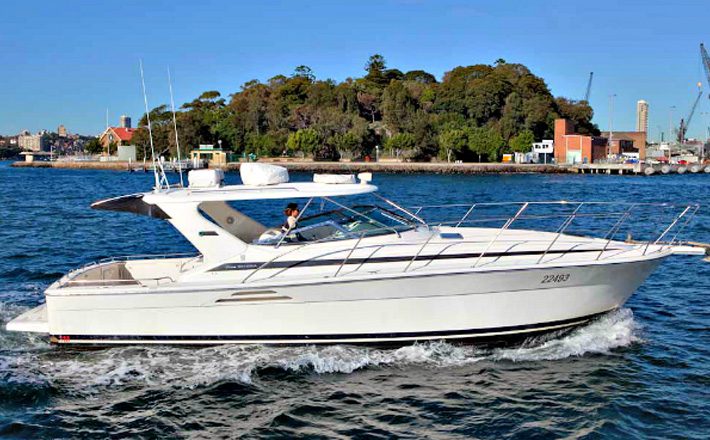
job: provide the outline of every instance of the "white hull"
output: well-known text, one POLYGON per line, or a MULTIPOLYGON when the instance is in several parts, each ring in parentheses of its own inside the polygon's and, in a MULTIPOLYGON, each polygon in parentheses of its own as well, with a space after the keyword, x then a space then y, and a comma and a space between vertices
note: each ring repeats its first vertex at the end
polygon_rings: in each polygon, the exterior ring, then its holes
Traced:
POLYGON ((562 329, 581 324, 600 314, 620 307, 653 270, 665 254, 629 262, 610 264, 567 265, 524 269, 468 270, 457 273, 427 274, 413 273, 376 279, 336 279, 291 285, 258 283, 196 290, 157 289, 147 293, 55 296, 47 295, 48 332, 53 341, 62 344, 133 344, 148 343, 171 344, 264 344, 401 343, 437 339, 464 340, 517 339, 542 332, 562 329))

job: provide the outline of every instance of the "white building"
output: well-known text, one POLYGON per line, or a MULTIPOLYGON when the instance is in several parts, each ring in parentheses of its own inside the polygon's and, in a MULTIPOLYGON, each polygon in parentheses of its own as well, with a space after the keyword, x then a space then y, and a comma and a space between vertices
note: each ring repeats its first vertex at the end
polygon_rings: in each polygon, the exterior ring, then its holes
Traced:
POLYGON ((546 163, 551 162, 551 160, 554 156, 554 140, 543 140, 540 142, 536 142, 532 144, 532 150, 531 152, 534 160, 539 163, 541 162, 546 163))
POLYGON ((18 136, 18 145, 22 150, 27 151, 42 151, 46 150, 47 146, 47 132, 45 131, 37 132, 39 133, 33 135, 29 131, 25 130, 18 136))

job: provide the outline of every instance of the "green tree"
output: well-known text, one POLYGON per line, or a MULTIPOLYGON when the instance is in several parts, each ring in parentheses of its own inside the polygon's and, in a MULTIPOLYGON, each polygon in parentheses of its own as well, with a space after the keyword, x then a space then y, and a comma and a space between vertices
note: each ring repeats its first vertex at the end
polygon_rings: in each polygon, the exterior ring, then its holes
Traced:
POLYGON ((445 129, 438 135, 439 151, 439 158, 449 161, 454 157, 458 156, 466 149, 468 142, 466 130, 454 127, 445 129))
POLYGON ((486 127, 475 127, 468 130, 468 148, 472 153, 477 155, 480 163, 483 155, 490 161, 496 160, 500 149, 504 145, 504 141, 500 135, 493 129, 486 127))
POLYGON ((394 132, 409 131, 413 130, 413 120, 417 110, 417 103, 404 85, 402 81, 393 80, 386 88, 383 95, 381 108, 383 115, 383 121, 387 124, 388 128, 394 132))
POLYGON ((389 150, 393 156, 399 156, 402 154, 411 154, 414 150, 416 146, 416 140, 413 134, 409 133, 399 133, 387 138, 384 144, 385 149, 389 150))
POLYGON ((341 156, 348 155, 352 157, 355 156, 361 147, 361 141, 355 133, 351 132, 348 132, 343 134, 337 133, 332 136, 328 141, 328 142, 335 147, 341 156))
POLYGON ((517 92, 513 92, 506 98, 506 102, 503 111, 502 117, 500 121, 500 129, 502 137, 505 141, 509 141, 513 136, 524 128, 525 118, 522 98, 517 92))
POLYGON ((290 134, 286 144, 289 150, 296 153, 300 153, 306 155, 314 153, 320 144, 320 138, 318 132, 310 128, 302 129, 290 134))
POLYGON ((103 147, 98 138, 93 138, 84 144, 84 152, 91 155, 100 154, 103 152, 103 147))
POLYGON ((421 70, 412 70, 405 73, 403 79, 409 81, 413 81, 425 84, 433 84, 437 83, 436 77, 428 72, 421 70))
POLYGON ((563 118, 569 119, 574 125, 577 132, 581 134, 594 135, 599 135, 599 129, 591 122, 593 115, 593 111, 590 105, 585 101, 576 101, 561 97, 555 99, 555 103, 557 108, 557 113, 563 118))
POLYGON ((509 144, 513 152, 524 153, 530 152, 535 139, 532 131, 528 130, 524 130, 515 136, 511 138, 509 144))
MULTIPOLYGON (((261 155, 280 155, 290 140, 289 151, 334 159, 340 153, 353 157, 372 153, 372 149, 384 140, 418 160, 428 160, 437 155, 462 157, 470 150, 489 160, 495 160, 502 146, 528 129, 538 139, 552 137, 555 117, 570 118, 580 133, 597 134, 599 129, 591 122, 593 113, 588 104, 553 96, 543 79, 535 75, 525 65, 498 60, 491 65, 483 64, 456 67, 445 73, 441 81, 423 70, 402 71, 388 66, 383 56, 375 53, 367 62, 364 76, 351 78, 342 81, 318 80, 309 67, 300 64, 291 75, 277 74, 262 83, 257 80, 248 81, 226 99, 216 90, 207 91, 182 106, 176 116, 182 154, 200 144, 217 144, 221 139, 223 147, 238 152, 257 152, 261 155), (451 130, 465 130, 467 147, 459 152, 460 133, 447 133, 451 130), (486 127, 472 136, 468 127, 486 127), (319 142, 307 141, 314 131, 319 142)), ((177 152, 171 112, 163 105, 150 110, 156 154, 170 156, 177 152)), ((149 146, 144 115, 132 142, 145 152, 149 146)))

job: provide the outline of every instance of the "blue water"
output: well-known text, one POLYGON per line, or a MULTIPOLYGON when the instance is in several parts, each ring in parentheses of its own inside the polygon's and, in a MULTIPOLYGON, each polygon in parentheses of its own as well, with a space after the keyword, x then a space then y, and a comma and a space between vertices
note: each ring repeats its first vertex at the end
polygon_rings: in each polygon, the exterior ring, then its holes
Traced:
MULTIPOLYGON (((103 256, 192 251, 190 245, 165 222, 129 214, 94 211, 87 207, 95 199, 147 190, 152 182, 149 174, 104 171, 12 168, 0 162, 0 340, 0 437, 17 438, 137 437, 264 438, 558 438, 708 438, 710 426, 710 265, 697 257, 669 258, 640 288, 624 308, 570 334, 537 344, 501 349, 486 349, 442 343, 417 344, 397 349, 372 349, 344 346, 317 348, 213 347, 199 350, 168 347, 135 347, 82 351, 53 347, 40 337, 5 332, 4 322, 43 301, 42 290, 68 270, 103 256)), ((564 200, 706 202, 710 201, 710 175, 654 176, 508 175, 500 176, 375 175, 383 193, 407 205, 461 201, 564 200)), ((683 234, 686 238, 710 242, 710 213, 705 206, 683 234)), ((658 227, 661 220, 652 216, 635 227, 658 227)))

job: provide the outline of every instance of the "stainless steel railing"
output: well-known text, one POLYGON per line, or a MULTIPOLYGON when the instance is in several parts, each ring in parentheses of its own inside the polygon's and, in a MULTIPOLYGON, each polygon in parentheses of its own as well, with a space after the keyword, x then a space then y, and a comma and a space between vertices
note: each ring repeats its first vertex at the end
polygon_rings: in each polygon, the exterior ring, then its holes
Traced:
MULTIPOLYGON (((336 254, 346 254, 331 277, 343 276, 343 269, 356 251, 360 250, 373 249, 352 272, 348 270, 347 274, 357 273, 366 262, 383 249, 395 246, 417 246, 412 258, 408 260, 402 270, 403 274, 409 271, 418 259, 428 260, 423 267, 428 266, 433 260, 432 255, 425 255, 425 250, 435 245, 443 247, 434 255, 440 255, 452 247, 464 244, 485 244, 484 250, 479 254, 472 268, 479 267, 494 246, 511 241, 501 238, 505 231, 513 228, 514 224, 531 220, 563 220, 554 230, 554 234, 535 264, 542 264, 560 238, 568 231, 575 221, 608 219, 613 221, 611 227, 603 231, 599 238, 607 241, 594 259, 600 260, 608 250, 611 243, 636 210, 643 208, 648 209, 682 209, 681 213, 676 213, 666 228, 652 238, 645 241, 634 241, 635 249, 642 249, 645 256, 651 244, 660 245, 655 252, 660 252, 674 244, 684 228, 690 223, 700 208, 698 204, 682 205, 664 203, 584 202, 554 201, 552 202, 498 202, 466 204, 431 205, 408 208, 429 232, 427 238, 420 243, 407 243, 395 242, 375 244, 363 243, 363 239, 378 231, 372 230, 358 235, 354 234, 341 240, 352 240, 352 246, 331 250, 304 260, 309 261, 321 259, 336 254), (492 239, 484 241, 459 240, 455 243, 433 240, 438 234, 435 228, 448 226, 454 229, 466 226, 496 222, 502 222, 492 239), (452 207, 465 209, 463 216, 451 219, 429 220, 424 213, 432 209, 447 209, 452 207), (473 214, 492 207, 512 207, 517 208, 513 215, 507 216, 498 213, 487 217, 472 218, 473 214), (570 212, 541 214, 527 213, 532 207, 568 207, 570 212), (616 207, 612 210, 601 212, 583 212, 585 208, 616 207), (662 239, 672 232, 673 236, 669 242, 662 239)), ((277 255, 248 274, 242 282, 253 280, 255 275, 287 255, 310 244, 334 241, 333 239, 323 239, 302 244, 284 253, 277 255)), ((296 264, 279 270, 262 279, 272 279, 301 264, 296 264)), ((558 259, 582 245, 591 243, 587 242, 572 245, 554 258, 558 259)), ((507 245, 509 250, 523 244, 519 239, 507 245)), ((654 219, 653 225, 660 224, 654 219)), ((390 228, 381 228, 384 232, 390 228)))
POLYGON ((114 276, 107 278, 107 273, 121 270, 114 265, 131 261, 142 260, 160 260, 190 258, 182 262, 178 268, 178 273, 183 273, 187 265, 191 263, 196 263, 202 259, 201 254, 189 253, 167 253, 165 254, 143 254, 107 257, 86 264, 77 269, 69 272, 60 282, 58 287, 86 285, 84 286, 95 285, 126 284, 131 283, 144 285, 153 284, 159 285, 163 282, 176 282, 173 277, 165 275, 157 277, 123 278, 114 276), (97 278, 87 279, 76 279, 92 270, 98 270, 97 278))

